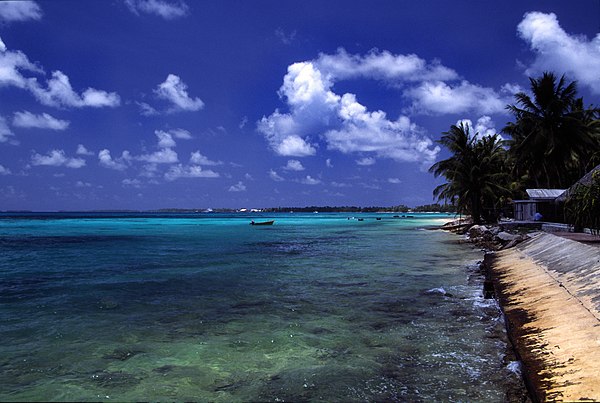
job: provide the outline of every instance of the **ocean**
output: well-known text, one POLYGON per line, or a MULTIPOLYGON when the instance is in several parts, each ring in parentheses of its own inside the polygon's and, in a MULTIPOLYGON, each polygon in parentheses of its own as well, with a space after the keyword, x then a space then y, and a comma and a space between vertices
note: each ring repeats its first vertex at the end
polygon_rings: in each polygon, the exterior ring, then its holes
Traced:
POLYGON ((206 213, 174 214, 83 213, 1 214, 0 226, 0 401, 291 401, 506 401, 510 389, 520 382, 508 355, 503 321, 495 301, 482 299, 482 277, 477 268, 483 252, 461 242, 460 236, 428 228, 453 218, 444 214, 413 214, 395 219, 394 214, 206 213), (275 219, 273 226, 250 226, 250 220, 261 221, 275 219))

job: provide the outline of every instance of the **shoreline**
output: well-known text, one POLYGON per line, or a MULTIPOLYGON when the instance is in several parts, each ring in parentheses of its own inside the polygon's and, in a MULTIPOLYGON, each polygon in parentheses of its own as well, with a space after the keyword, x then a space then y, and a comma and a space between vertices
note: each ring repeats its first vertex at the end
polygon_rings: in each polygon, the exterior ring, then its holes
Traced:
POLYGON ((575 401, 600 401, 600 338, 597 331, 600 325, 600 248, 548 233, 538 232, 527 234, 510 233, 507 237, 496 227, 474 226, 468 223, 452 222, 445 225, 442 229, 464 235, 467 241, 481 248, 485 255, 480 268, 485 277, 483 288, 486 298, 493 297, 497 302, 505 322, 506 334, 513 352, 520 362, 522 378, 531 400, 536 401, 558 400, 575 401))

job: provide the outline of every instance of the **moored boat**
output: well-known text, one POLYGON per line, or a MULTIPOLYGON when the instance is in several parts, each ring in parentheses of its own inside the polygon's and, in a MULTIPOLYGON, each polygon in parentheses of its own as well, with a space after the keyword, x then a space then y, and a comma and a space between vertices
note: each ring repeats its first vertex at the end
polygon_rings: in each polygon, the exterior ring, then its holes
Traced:
POLYGON ((274 221, 274 220, 267 221, 261 222, 255 222, 253 219, 250 224, 251 225, 273 225, 274 221))

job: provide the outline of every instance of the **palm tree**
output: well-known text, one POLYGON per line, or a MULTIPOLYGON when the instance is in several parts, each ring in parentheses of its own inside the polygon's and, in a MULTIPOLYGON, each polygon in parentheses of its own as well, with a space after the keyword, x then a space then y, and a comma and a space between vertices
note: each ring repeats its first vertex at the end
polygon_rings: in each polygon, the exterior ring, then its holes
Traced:
POLYGON ((514 115, 516 121, 507 124, 503 131, 511 136, 509 153, 514 164, 513 177, 521 179, 528 185, 540 188, 566 188, 583 174, 594 152, 600 149, 598 130, 597 109, 584 109, 582 98, 576 98, 577 88, 575 81, 567 84, 564 76, 557 80, 553 73, 546 72, 538 79, 530 78, 532 97, 522 91, 515 96, 518 105, 508 105, 507 109, 514 115))
POLYGON ((460 122, 459 126, 453 125, 448 132, 444 132, 442 137, 438 142, 447 148, 452 154, 450 158, 438 162, 431 166, 430 170, 436 177, 444 176, 447 182, 435 188, 433 194, 440 200, 448 200, 456 205, 460 213, 470 214, 475 223, 479 223, 483 220, 490 221, 496 218, 501 196, 507 193, 505 183, 506 175, 503 168, 505 157, 505 153, 498 135, 479 137, 477 133, 471 137, 469 127, 460 122))

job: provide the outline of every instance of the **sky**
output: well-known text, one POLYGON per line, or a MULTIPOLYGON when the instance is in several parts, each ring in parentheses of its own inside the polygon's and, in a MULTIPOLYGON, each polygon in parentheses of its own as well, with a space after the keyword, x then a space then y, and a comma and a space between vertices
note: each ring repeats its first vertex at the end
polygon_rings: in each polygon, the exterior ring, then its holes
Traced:
POLYGON ((432 163, 449 156, 436 142, 451 125, 464 122, 480 135, 495 134, 513 119, 504 108, 514 102, 514 93, 529 90, 529 79, 549 70, 576 82, 586 105, 600 105, 600 1, 592 0, 450 1, 446 0, 300 1, 85 0, 0 1, 0 210, 66 210, 192 208, 256 208, 286 206, 365 206, 420 205, 433 203, 432 190, 444 180, 427 172, 432 163))

